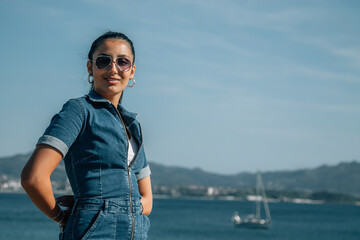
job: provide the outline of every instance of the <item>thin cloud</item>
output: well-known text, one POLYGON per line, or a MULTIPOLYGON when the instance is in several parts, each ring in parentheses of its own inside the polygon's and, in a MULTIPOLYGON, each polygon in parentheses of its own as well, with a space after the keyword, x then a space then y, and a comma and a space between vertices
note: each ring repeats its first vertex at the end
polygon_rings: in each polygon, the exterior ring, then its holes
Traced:
POLYGON ((293 76, 305 76, 313 80, 314 81, 323 81, 327 82, 334 81, 340 82, 355 83, 360 83, 360 78, 356 75, 349 73, 342 73, 338 71, 336 72, 332 71, 328 69, 319 69, 313 68, 306 66, 288 66, 287 69, 295 75, 293 76))
POLYGON ((350 63, 352 65, 360 69, 360 48, 357 46, 351 46, 353 47, 341 48, 342 47, 338 48, 334 47, 331 49, 330 50, 334 55, 342 57, 347 59, 350 63))
POLYGON ((31 1, 27 1, 17 0, 18 4, 22 6, 23 7, 18 10, 21 11, 25 10, 27 13, 37 17, 42 16, 53 18, 58 18, 68 16, 66 15, 70 12, 65 8, 61 8, 57 6, 52 6, 42 3, 41 4, 36 2, 31 1))
POLYGON ((239 133, 244 133, 254 135, 252 134, 261 135, 267 135, 274 136, 289 137, 296 138, 300 136, 307 136, 311 133, 309 132, 305 132, 304 128, 300 130, 294 129, 290 129, 282 128, 270 127, 264 128, 266 127, 247 127, 245 128, 240 128, 236 131, 239 133))
POLYGON ((315 108, 322 109, 320 110, 327 111, 341 113, 356 113, 356 114, 360 113, 360 105, 341 104, 335 104, 333 105, 323 105, 315 106, 315 108))
POLYGON ((313 46, 323 51, 328 54, 338 57, 342 58, 342 60, 345 60, 344 64, 354 67, 360 71, 360 47, 359 43, 360 39, 360 35, 354 32, 350 34, 352 35, 331 38, 325 35, 316 37, 312 36, 305 36, 307 37, 302 36, 300 37, 298 36, 291 39, 296 42, 308 44, 313 46))

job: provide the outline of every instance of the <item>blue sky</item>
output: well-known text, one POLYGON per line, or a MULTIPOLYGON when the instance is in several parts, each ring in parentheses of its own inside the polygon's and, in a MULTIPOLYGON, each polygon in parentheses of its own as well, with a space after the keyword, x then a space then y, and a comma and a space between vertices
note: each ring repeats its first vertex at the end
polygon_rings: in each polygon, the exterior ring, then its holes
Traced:
POLYGON ((86 57, 92 41, 98 36, 108 30, 124 32, 134 41, 136 53, 136 87, 126 90, 124 104, 127 109, 139 113, 143 129, 146 150, 149 160, 170 166, 199 167, 208 171, 228 174, 246 171, 291 170, 360 159, 360 1, 235 1, 195 0, 173 1, 122 1, 116 0, 48 1, 0 0, 1 95, 0 156, 5 156, 32 151, 51 118, 69 98, 81 96, 88 92, 86 57))

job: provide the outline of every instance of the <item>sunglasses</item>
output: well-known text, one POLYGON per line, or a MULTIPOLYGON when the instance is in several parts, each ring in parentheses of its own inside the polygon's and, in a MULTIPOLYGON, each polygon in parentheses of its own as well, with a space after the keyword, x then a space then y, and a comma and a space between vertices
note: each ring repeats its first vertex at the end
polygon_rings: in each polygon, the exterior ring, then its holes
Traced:
MULTIPOLYGON (((112 64, 113 60, 113 58, 109 56, 101 55, 99 56, 97 56, 94 62, 97 69, 102 70, 107 68, 112 64)), ((132 65, 131 60, 128 59, 123 57, 118 57, 115 59, 115 63, 117 67, 118 67, 120 71, 125 72, 129 71, 132 65)))

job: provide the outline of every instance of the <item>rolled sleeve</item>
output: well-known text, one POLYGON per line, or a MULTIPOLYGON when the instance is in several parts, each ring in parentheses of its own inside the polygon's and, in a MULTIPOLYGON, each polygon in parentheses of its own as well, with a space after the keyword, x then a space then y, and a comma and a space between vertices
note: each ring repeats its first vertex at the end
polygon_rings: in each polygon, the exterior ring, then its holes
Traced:
POLYGON ((151 171, 149 165, 145 166, 147 167, 142 168, 138 174, 136 174, 137 181, 138 180, 140 180, 146 177, 151 175, 151 171))
POLYGON ((48 145, 55 148, 60 151, 63 156, 64 157, 68 151, 69 148, 68 147, 63 141, 55 137, 48 135, 45 135, 41 136, 37 143, 37 145, 42 144, 48 145))

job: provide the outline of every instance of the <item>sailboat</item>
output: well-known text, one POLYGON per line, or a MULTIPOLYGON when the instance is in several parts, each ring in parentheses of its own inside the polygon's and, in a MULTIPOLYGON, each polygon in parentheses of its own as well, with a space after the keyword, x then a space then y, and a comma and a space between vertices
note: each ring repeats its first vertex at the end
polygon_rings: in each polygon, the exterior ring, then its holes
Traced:
POLYGON ((257 173, 256 192, 256 210, 255 214, 251 214, 246 216, 242 219, 237 211, 236 211, 232 217, 232 221, 236 227, 252 228, 259 229, 265 229, 269 227, 271 223, 271 218, 270 211, 268 205, 264 187, 262 179, 260 172, 257 173), (261 218, 261 203, 262 201, 265 212, 265 218, 261 218))

